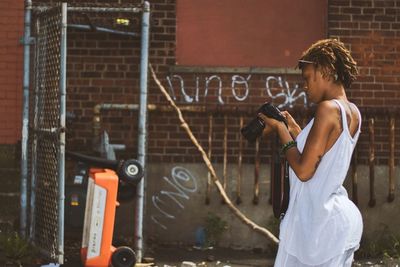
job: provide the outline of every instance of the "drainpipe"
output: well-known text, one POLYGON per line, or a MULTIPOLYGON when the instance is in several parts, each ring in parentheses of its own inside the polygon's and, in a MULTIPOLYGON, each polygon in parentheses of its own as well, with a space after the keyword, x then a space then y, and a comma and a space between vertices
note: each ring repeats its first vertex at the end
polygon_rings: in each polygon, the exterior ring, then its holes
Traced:
POLYGON ((24 34, 23 42, 24 48, 23 82, 23 99, 22 122, 21 157, 21 180, 20 191, 21 189, 20 204, 21 209, 20 212, 20 235, 25 238, 26 237, 27 219, 27 187, 28 165, 27 161, 28 141, 29 112, 29 90, 30 62, 30 55, 31 33, 31 18, 32 4, 31 0, 25 0, 25 11, 24 34))
MULTIPOLYGON (((146 161, 147 139, 147 113, 148 69, 148 60, 149 38, 149 34, 150 4, 146 0, 143 4, 142 29, 141 36, 141 59, 140 82, 140 97, 139 112, 138 135, 138 160, 142 165, 144 170, 146 170, 146 161)), ((145 176, 139 183, 137 187, 136 214, 135 240, 135 244, 138 262, 142 262, 143 250, 143 225, 144 203, 144 197, 146 177, 146 171, 145 176)))

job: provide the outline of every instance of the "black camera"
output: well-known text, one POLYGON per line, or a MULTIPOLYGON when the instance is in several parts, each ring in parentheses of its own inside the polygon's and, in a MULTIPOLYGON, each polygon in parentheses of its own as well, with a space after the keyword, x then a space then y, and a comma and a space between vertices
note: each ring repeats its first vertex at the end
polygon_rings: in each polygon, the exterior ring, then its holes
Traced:
MULTIPOLYGON (((265 124, 263 120, 257 116, 257 117, 252 120, 244 127, 241 130, 242 135, 250 142, 254 142, 262 133, 265 127, 265 124)), ((270 103, 266 102, 258 109, 257 114, 261 113, 270 118, 276 119, 276 120, 284 122, 287 127, 287 123, 285 118, 281 113, 279 109, 270 103)))

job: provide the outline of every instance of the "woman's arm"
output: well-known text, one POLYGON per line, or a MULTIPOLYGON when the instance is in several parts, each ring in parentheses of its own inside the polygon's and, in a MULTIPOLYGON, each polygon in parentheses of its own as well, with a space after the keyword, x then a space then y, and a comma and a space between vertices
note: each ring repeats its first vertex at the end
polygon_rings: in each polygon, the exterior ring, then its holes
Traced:
MULTIPOLYGON (((337 123, 336 119, 337 107, 330 101, 323 101, 318 105, 315 116, 313 125, 307 138, 303 153, 300 153, 296 146, 286 150, 286 157, 289 164, 301 181, 307 181, 313 176, 322 158, 326 151, 329 138, 337 123)), ((258 115, 272 128, 276 130, 280 138, 281 143, 284 144, 294 140, 293 139, 289 131, 283 123, 267 117, 261 114, 258 115)))

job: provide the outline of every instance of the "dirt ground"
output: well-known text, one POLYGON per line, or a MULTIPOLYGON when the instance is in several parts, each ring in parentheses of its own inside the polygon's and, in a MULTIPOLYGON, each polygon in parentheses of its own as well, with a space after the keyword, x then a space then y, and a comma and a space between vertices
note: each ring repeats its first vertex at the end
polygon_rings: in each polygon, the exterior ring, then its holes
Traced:
MULTIPOLYGON (((184 261, 194 263, 198 266, 211 267, 218 266, 222 267, 226 266, 235 267, 266 267, 273 266, 273 258, 269 255, 265 253, 259 252, 236 250, 225 248, 221 248, 202 250, 187 246, 156 246, 158 247, 148 249, 145 254, 144 260, 150 262, 154 263, 154 266, 163 267, 171 267, 173 266, 180 267, 184 261)), ((65 246, 65 263, 62 267, 83 267, 80 261, 79 254, 79 243, 73 244, 71 243, 65 246)))
POLYGON ((219 248, 207 250, 198 250, 188 247, 159 247, 154 250, 154 255, 155 262, 158 267, 164 267, 164 265, 181 267, 182 262, 187 261, 195 263, 198 266, 205 266, 209 267, 220 266, 242 267, 247 266, 252 266, 256 267, 260 266, 266 267, 273 266, 273 258, 268 254, 260 252, 237 250, 226 248, 219 248))
MULTIPOLYGON (((247 250, 237 250, 229 248, 198 249, 191 246, 175 245, 156 245, 146 249, 144 257, 144 262, 148 262, 153 263, 152 266, 163 267, 188 267, 192 266, 201 267, 268 267, 273 266, 275 254, 270 252, 265 252, 258 250, 249 251, 247 250), (188 262, 185 266, 184 262, 188 262)), ((80 255, 80 249, 81 243, 80 239, 65 239, 65 262, 61 267, 85 267, 81 264, 80 255)), ((383 261, 378 259, 370 260, 356 260, 352 267, 400 267, 400 261, 397 259, 393 261, 387 259, 383 261)), ((7 264, 3 266, 12 267, 17 266, 22 267, 39 267, 47 265, 51 263, 43 259, 38 259, 35 264, 11 265, 7 264)), ((113 243, 117 247, 123 245, 130 245, 123 241, 123 244, 113 243)), ((136 265, 140 267, 145 265, 136 265)))
MULTIPOLYGON (((196 249, 190 246, 164 245, 159 245, 155 247, 147 249, 145 255, 144 259, 155 264, 152 266, 163 267, 181 267, 183 262, 187 262, 196 264, 196 267, 272 267, 274 263, 274 256, 269 253, 258 251, 237 250, 229 248, 218 248, 203 250, 196 249)), ((80 261, 79 253, 80 243, 74 243, 76 242, 67 244, 65 248, 66 261, 63 267, 83 267, 80 261)), ((399 267, 399 261, 392 262, 388 261, 383 262, 382 260, 376 259, 370 259, 368 260, 357 260, 353 263, 353 267, 399 267)))

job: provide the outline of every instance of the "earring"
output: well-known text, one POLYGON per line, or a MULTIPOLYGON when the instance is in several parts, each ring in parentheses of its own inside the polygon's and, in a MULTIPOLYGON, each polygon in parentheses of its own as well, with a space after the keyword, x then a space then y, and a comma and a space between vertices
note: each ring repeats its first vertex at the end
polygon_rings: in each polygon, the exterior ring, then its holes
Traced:
POLYGON ((334 74, 334 80, 337 81, 338 79, 338 75, 336 74, 334 74))

